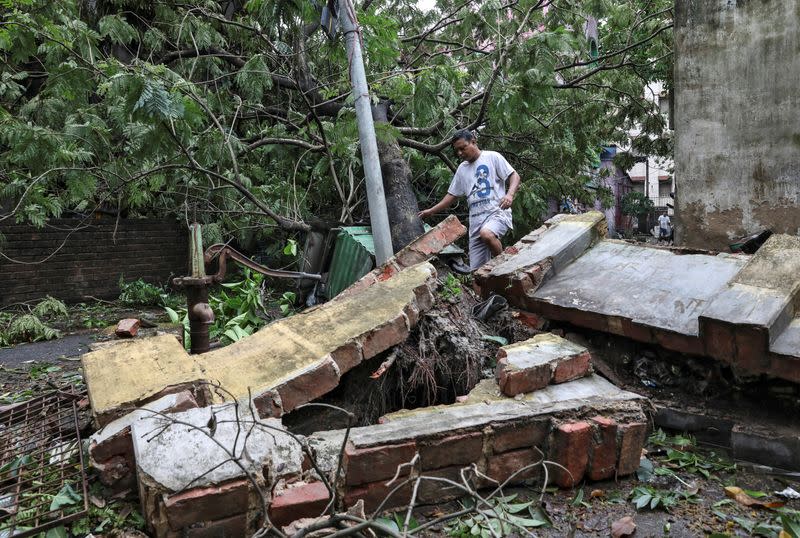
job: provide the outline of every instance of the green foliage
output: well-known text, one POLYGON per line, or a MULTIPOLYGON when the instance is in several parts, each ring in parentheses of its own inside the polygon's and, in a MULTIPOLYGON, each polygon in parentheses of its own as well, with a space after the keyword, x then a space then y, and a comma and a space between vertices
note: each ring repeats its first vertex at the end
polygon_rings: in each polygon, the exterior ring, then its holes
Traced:
POLYGON ((639 486, 634 488, 629 497, 638 510, 644 509, 649 510, 654 510, 658 508, 668 511, 681 502, 698 503, 696 493, 657 489, 650 486, 639 486))
POLYGON ((442 287, 439 291, 439 296, 446 300, 454 300, 461 296, 462 292, 461 281, 452 273, 449 272, 442 283, 442 287))
POLYGON ((209 303, 215 315, 215 321, 210 330, 211 339, 219 338, 223 344, 229 344, 253 333, 266 323, 266 319, 262 317, 265 309, 263 282, 264 276, 258 273, 253 273, 248 269, 244 269, 242 280, 222 284, 223 289, 209 294, 209 303))
POLYGON ((623 214, 631 216, 638 216, 646 213, 654 207, 654 203, 650 199, 639 192, 635 191, 630 191, 623 196, 621 200, 621 210, 623 214))
POLYGON ((736 464, 710 450, 699 451, 695 440, 692 436, 681 435, 669 436, 662 430, 658 429, 650 436, 649 443, 654 446, 663 448, 666 452, 666 456, 659 459, 661 466, 653 472, 659 476, 675 476, 676 471, 699 475, 707 479, 712 478, 719 481, 719 473, 730 473, 736 471, 736 464))
POLYGON ((32 314, 40 318, 44 318, 60 316, 66 318, 69 316, 68 310, 65 304, 61 301, 48 295, 47 297, 36 305, 32 310, 32 314))
MULTIPOLYGON (((14 219, 39 225, 68 211, 86 215, 111 206, 125 216, 171 216, 217 226, 216 238, 251 245, 260 240, 282 244, 285 238, 266 225, 268 211, 300 220, 334 223, 366 219, 362 163, 347 67, 349 61, 341 39, 330 42, 319 32, 304 36, 309 23, 320 19, 314 3, 250 0, 225 11, 220 3, 188 1, 151 4, 128 0, 106 3, 7 1, 0 33, 0 171, 0 197, 20 202, 14 219)), ((375 101, 393 102, 388 121, 375 127, 382 143, 398 141, 411 168, 412 186, 424 202, 436 200, 448 189, 453 157, 439 147, 456 128, 478 122, 481 147, 505 153, 524 180, 515 202, 516 229, 523 234, 541 217, 550 198, 608 202, 607 192, 592 190, 589 176, 599 147, 613 143, 631 147, 632 153, 670 156, 671 139, 658 108, 644 97, 645 84, 659 80, 671 87, 671 1, 578 0, 565 9, 544 9, 532 0, 515 3, 438 1, 431 11, 422 11, 416 0, 394 0, 389 4, 356 9, 365 42, 367 75, 375 101), (590 58, 583 29, 589 13, 598 19, 599 56, 590 58), (459 24, 436 24, 448 12, 459 24), (633 138, 627 133, 636 124, 642 133, 633 138)))
POLYGON ((25 314, 14 318, 3 332, 3 340, 9 344, 28 342, 34 342, 54 339, 60 337, 60 332, 46 325, 36 316, 32 314, 25 314))
POLYGON ((164 291, 159 287, 139 279, 129 282, 125 282, 123 277, 121 276, 118 284, 120 289, 119 301, 126 306, 157 306, 162 304, 164 291))
POLYGON ((544 510, 534 501, 516 501, 517 495, 500 496, 489 499, 489 507, 476 505, 473 499, 462 502, 462 506, 466 509, 472 508, 473 512, 456 520, 445 528, 449 536, 464 538, 479 536, 483 538, 494 536, 508 536, 529 529, 552 526, 550 519, 544 510))

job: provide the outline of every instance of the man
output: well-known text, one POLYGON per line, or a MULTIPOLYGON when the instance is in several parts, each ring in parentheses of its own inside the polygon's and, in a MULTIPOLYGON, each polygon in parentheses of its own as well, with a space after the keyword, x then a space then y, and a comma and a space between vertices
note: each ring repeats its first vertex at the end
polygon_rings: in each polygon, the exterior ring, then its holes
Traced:
POLYGON ((671 233, 671 222, 669 217, 665 211, 658 217, 659 229, 659 244, 662 240, 665 241, 669 241, 671 233))
POLYGON ((460 197, 466 197, 469 205, 469 244, 470 270, 475 271, 493 257, 502 252, 501 237, 513 227, 511 206, 520 184, 520 177, 503 156, 497 152, 479 149, 474 134, 467 130, 458 130, 451 140, 452 146, 458 157, 463 160, 456 172, 446 194, 439 203, 419 213, 420 218, 428 217, 448 208, 460 197), (505 182, 509 181, 508 190, 505 182))

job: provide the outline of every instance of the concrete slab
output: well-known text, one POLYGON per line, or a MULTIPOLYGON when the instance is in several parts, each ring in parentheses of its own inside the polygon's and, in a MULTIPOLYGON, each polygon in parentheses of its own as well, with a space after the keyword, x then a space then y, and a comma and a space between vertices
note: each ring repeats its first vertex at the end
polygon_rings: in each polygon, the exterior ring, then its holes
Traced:
POLYGON ((555 310, 562 309, 585 311, 608 317, 624 318, 635 323, 691 336, 698 336, 698 317, 713 298, 721 292, 746 263, 744 258, 720 255, 676 254, 666 249, 650 248, 613 240, 606 240, 599 243, 546 282, 533 293, 529 306, 534 312, 547 305, 557 308, 546 308, 546 314, 558 318, 555 310))
POLYGON ((770 345, 770 349, 773 353, 787 356, 800 357, 800 318, 795 318, 790 323, 777 337, 770 345))
POLYGON ((404 270, 389 280, 378 282, 358 294, 340 301, 327 303, 308 312, 276 321, 256 333, 229 346, 200 355, 189 355, 173 337, 167 336, 129 342, 83 355, 82 361, 93 411, 99 422, 104 423, 154 397, 168 387, 204 380, 217 382, 237 398, 246 398, 250 392, 256 397, 274 389, 275 393, 268 398, 272 404, 289 409, 319 396, 337 385, 339 375, 364 360, 406 339, 410 326, 415 325, 419 312, 431 307, 431 288, 435 287, 435 271, 429 263, 423 263, 404 270))
POLYGON ((158 486, 163 492, 178 492, 185 489, 220 484, 244 476, 243 468, 260 477, 265 467, 274 470, 270 476, 281 474, 297 474, 301 472, 302 454, 300 445, 284 429, 279 419, 260 419, 251 415, 249 407, 228 403, 161 416, 153 414, 132 424, 133 445, 140 481, 145 481, 148 487, 158 486), (215 418, 215 429, 213 436, 209 436, 212 414, 215 418), (233 462, 229 453, 235 454, 242 467, 233 462))
POLYGON ((490 274, 493 277, 512 274, 524 267, 532 266, 545 260, 552 260, 553 271, 557 271, 578 257, 600 237, 596 227, 605 220, 600 212, 589 212, 581 215, 570 215, 559 220, 534 242, 526 244, 518 253, 493 267, 490 274))

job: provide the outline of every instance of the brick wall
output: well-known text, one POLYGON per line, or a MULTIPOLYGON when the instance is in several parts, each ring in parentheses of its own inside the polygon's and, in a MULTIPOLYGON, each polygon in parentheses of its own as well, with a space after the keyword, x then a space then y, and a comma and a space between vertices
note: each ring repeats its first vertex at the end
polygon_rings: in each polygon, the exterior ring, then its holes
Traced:
POLYGON ((152 283, 167 284, 171 276, 179 276, 187 273, 188 233, 178 222, 167 220, 123 219, 117 224, 114 219, 91 220, 73 219, 52 219, 41 229, 25 225, 1 224, 0 231, 6 241, 0 245, 0 305, 32 300, 50 295, 68 302, 81 302, 88 295, 104 299, 116 298, 119 294, 118 281, 121 274, 128 281, 140 278, 152 283), (5 257, 24 262, 36 262, 47 259, 41 263, 25 264, 11 262, 5 257))

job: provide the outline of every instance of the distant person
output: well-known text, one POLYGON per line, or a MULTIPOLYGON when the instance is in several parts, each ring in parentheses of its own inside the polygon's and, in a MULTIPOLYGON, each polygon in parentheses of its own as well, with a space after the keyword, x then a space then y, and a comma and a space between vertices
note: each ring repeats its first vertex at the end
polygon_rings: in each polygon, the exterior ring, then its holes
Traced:
POLYGON ((451 144, 458 157, 463 160, 456 171, 446 194, 440 202, 428 209, 419 212, 419 218, 428 217, 448 208, 460 197, 466 197, 469 205, 469 246, 470 270, 475 271, 493 257, 500 254, 503 248, 500 239, 509 229, 513 228, 511 207, 520 183, 520 176, 499 152, 479 149, 474 134, 468 130, 458 130, 452 138, 451 144))
POLYGON ((671 235, 671 222, 669 217, 665 211, 658 217, 659 231, 659 244, 662 240, 669 242, 671 235))

